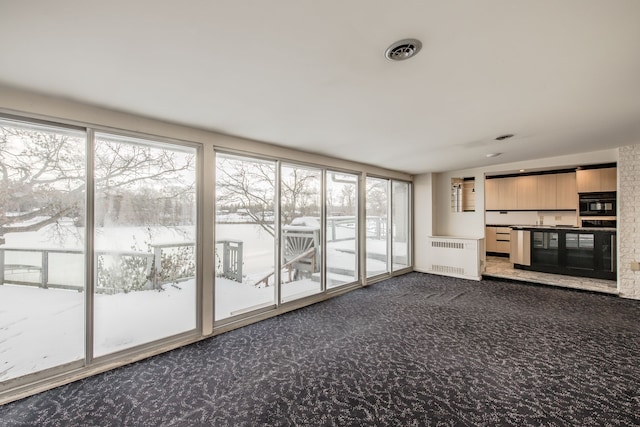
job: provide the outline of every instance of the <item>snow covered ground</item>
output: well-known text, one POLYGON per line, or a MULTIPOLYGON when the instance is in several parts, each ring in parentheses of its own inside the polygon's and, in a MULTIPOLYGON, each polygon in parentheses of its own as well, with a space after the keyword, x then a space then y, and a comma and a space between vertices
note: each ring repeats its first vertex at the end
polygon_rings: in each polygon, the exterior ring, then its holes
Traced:
MULTIPOLYGON (((0 382, 84 358, 85 329, 84 310, 85 292, 41 288, 30 286, 5 284, 0 287, 0 382)), ((96 294, 94 312, 94 356, 101 356, 191 330, 196 327, 196 288, 194 279, 175 284, 165 284, 162 291, 155 290, 139 291, 112 295, 96 294)), ((256 282, 274 269, 274 238, 253 224, 217 224, 216 229, 216 240, 235 239, 244 241, 244 278, 242 283, 222 278, 216 278, 215 307, 215 319, 219 320, 275 304, 275 288, 271 282, 271 286, 255 286, 256 282)), ((193 241, 193 227, 176 230, 161 228, 151 230, 135 227, 116 227, 97 230, 96 249, 130 250, 133 245, 145 251, 147 243, 163 243, 169 241, 193 241)), ((53 241, 47 230, 31 233, 8 233, 5 247, 74 249, 82 250, 83 243, 82 229, 76 229, 70 224, 63 241, 53 241)), ((83 256, 79 254, 51 254, 49 276, 51 283, 82 285, 84 280, 83 256)), ((346 270, 355 269, 355 245, 352 239, 327 244, 328 267, 346 270)), ((320 283, 308 277, 284 285, 280 288, 284 302, 321 292, 320 283)), ((14 252, 6 251, 5 263, 41 265, 41 252, 14 252)), ((383 254, 386 250, 386 242, 367 238, 367 252, 383 254)), ((386 262, 367 258, 367 271, 386 272, 386 262)), ((330 273, 329 288, 349 280, 349 276, 330 273)), ((38 280, 39 272, 33 271, 20 276, 21 280, 38 280)))
MULTIPOLYGON (((84 304, 85 294, 81 292, 13 285, 2 285, 0 291, 0 382, 9 379, 84 358, 84 304)), ((195 329, 196 325, 196 296, 194 279, 174 285, 164 285, 164 291, 150 290, 111 295, 95 294, 94 352, 97 357, 195 329)), ((250 285, 220 278, 216 279, 216 318, 224 318, 244 312, 251 308, 266 303, 274 305, 274 287, 256 288, 250 285)), ((282 290, 284 299, 290 299, 300 295, 315 292, 318 284, 307 280, 283 285, 282 290)))

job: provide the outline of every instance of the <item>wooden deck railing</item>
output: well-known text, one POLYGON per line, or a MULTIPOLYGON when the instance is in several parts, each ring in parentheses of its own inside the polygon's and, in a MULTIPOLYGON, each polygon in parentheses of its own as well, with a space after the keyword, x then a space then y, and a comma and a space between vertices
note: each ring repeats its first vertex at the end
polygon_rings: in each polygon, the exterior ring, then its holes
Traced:
MULTIPOLYGON (((13 247, 0 247, 0 285, 7 283, 45 288, 67 289, 71 290, 84 291, 84 285, 66 283, 55 283, 50 280, 51 254, 65 254, 83 257, 84 251, 77 249, 21 248, 13 247), (5 263, 6 255, 13 252, 24 253, 39 253, 39 262, 30 261, 25 257, 21 257, 20 262, 5 263)), ((168 243, 151 245, 152 252, 121 251, 113 250, 95 250, 94 255, 94 281, 97 292, 112 293, 118 289, 111 290, 101 284, 98 277, 98 258, 103 257, 112 257, 116 258, 131 257, 146 259, 146 276, 148 280, 145 289, 157 289, 163 284, 178 280, 186 280, 194 275, 169 274, 162 268, 162 259, 163 251, 184 247, 195 247, 194 242, 170 242, 168 243), (155 265, 161 266, 156 270, 155 265)), ((242 281, 243 250, 243 241, 228 239, 216 241, 216 246, 222 246, 222 261, 223 276, 236 281, 242 281)))

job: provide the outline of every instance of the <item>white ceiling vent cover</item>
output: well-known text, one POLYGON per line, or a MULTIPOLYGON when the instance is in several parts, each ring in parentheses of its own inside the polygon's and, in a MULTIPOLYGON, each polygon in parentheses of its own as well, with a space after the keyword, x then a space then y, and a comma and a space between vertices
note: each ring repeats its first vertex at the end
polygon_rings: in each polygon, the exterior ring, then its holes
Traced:
POLYGON ((405 39, 398 41, 389 46, 385 52, 385 57, 390 60, 395 61, 400 61, 408 59, 416 55, 422 48, 422 44, 419 40, 415 39, 405 39))

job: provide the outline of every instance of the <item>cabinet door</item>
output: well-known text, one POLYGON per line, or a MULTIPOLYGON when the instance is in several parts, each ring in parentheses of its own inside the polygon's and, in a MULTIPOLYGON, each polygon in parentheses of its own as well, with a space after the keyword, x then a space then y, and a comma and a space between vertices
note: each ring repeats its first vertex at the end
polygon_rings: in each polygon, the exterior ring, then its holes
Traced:
POLYGON ((507 254, 511 253, 510 252, 510 243, 511 229, 508 227, 496 227, 496 248, 495 252, 507 254))
POLYGON ((516 178, 517 188, 517 209, 522 210, 539 209, 537 197, 538 191, 538 183, 537 176, 521 176, 516 178))
POLYGON ((515 177, 511 177, 509 178, 502 178, 498 179, 499 183, 499 210, 513 210, 518 209, 517 188, 517 181, 515 177))
POLYGON ((537 176, 537 198, 536 207, 539 209, 557 209, 557 174, 549 174, 547 175, 541 175, 537 176))
POLYGON ((590 169, 586 170, 580 170, 576 171, 576 175, 577 189, 579 193, 592 192, 597 192, 601 191, 600 175, 601 175, 600 169, 590 169))
POLYGON ((556 182, 557 194, 556 198, 557 204, 557 209, 571 209, 578 210, 578 199, 576 181, 576 175, 575 171, 570 173, 556 174, 556 182))
POLYGON ((496 227, 486 227, 485 239, 486 249, 487 252, 496 252, 497 247, 496 242, 496 227))
POLYGON ((498 179, 485 179, 485 210, 499 210, 499 184, 498 179))
POLYGON ((617 168, 605 168, 600 170, 600 179, 601 191, 617 191, 617 168))

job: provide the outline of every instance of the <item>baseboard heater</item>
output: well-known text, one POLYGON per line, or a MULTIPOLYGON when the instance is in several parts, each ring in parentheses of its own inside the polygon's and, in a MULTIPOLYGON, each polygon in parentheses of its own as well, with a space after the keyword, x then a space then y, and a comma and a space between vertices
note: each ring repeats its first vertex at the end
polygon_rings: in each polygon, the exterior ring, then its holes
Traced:
POLYGON ((449 236, 429 236, 427 244, 428 267, 427 272, 442 275, 475 280, 481 280, 485 267, 485 261, 484 238, 469 238, 449 236))

